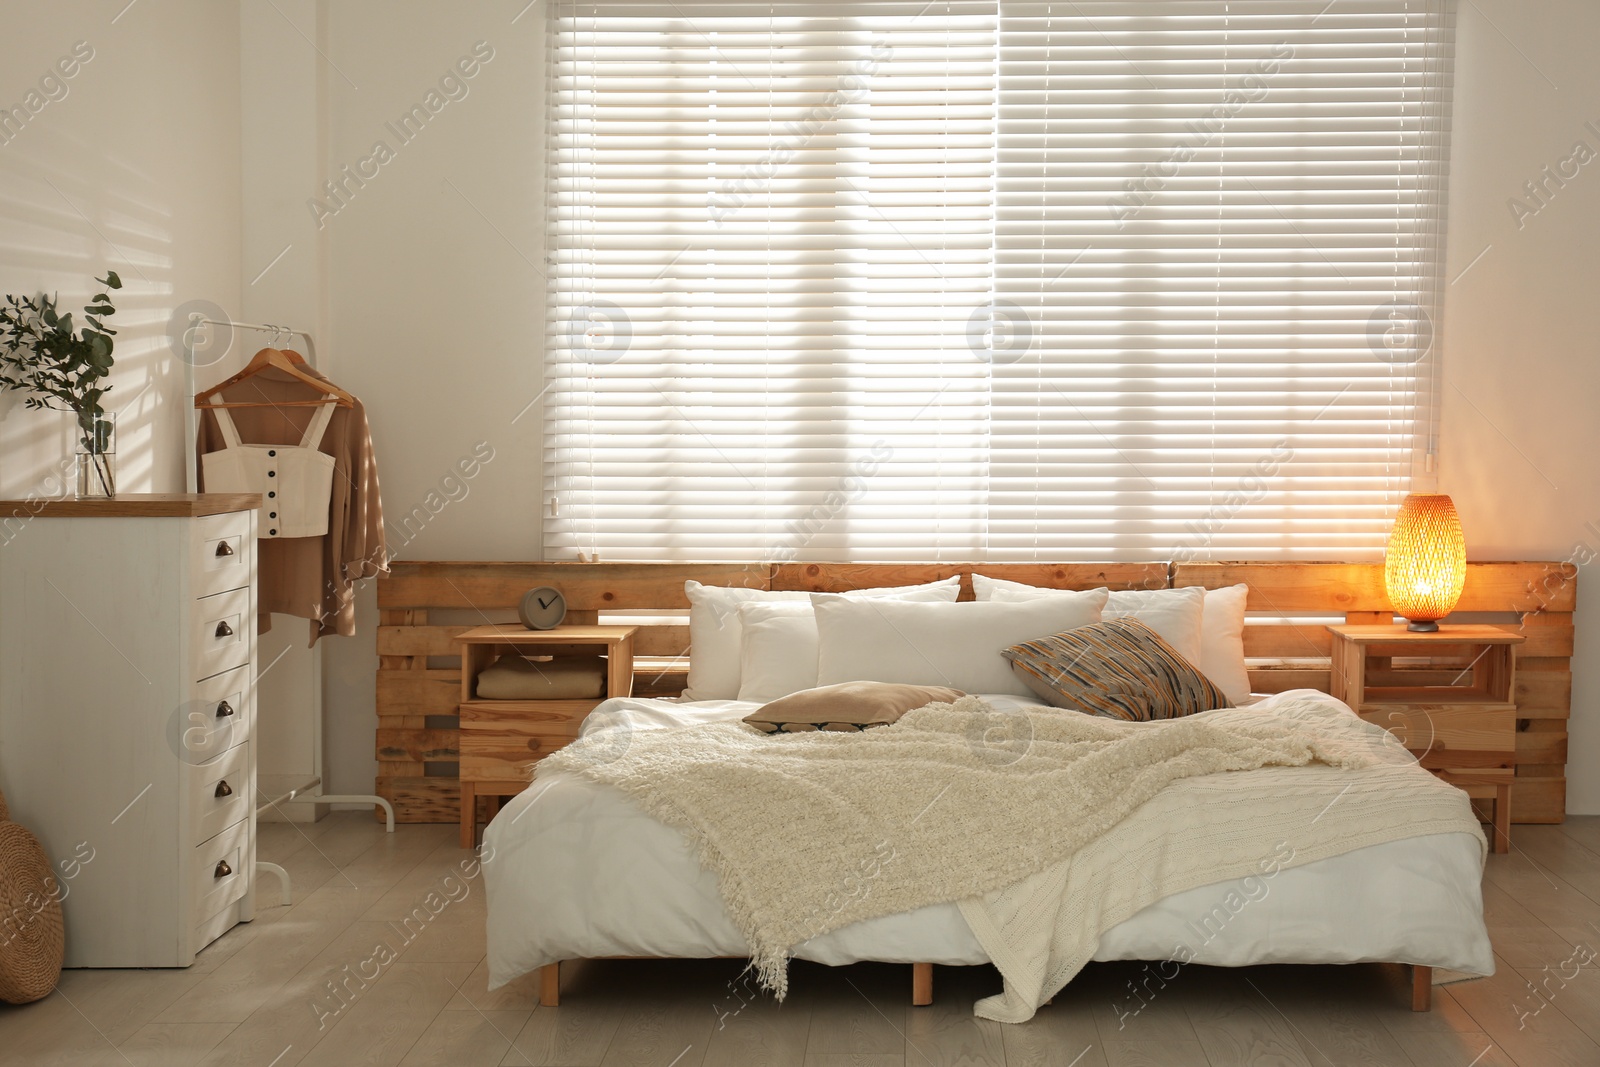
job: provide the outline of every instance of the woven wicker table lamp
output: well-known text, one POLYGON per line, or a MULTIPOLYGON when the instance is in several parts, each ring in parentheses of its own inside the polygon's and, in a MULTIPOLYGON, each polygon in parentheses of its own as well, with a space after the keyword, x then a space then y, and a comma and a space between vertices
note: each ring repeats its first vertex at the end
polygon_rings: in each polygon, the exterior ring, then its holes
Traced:
POLYGON ((1407 619, 1410 631, 1429 632, 1438 631, 1438 620, 1448 615, 1462 595, 1466 570, 1466 553, 1463 531, 1451 498, 1443 494, 1410 494, 1404 500, 1387 544, 1384 575, 1386 590, 1395 612, 1407 619))

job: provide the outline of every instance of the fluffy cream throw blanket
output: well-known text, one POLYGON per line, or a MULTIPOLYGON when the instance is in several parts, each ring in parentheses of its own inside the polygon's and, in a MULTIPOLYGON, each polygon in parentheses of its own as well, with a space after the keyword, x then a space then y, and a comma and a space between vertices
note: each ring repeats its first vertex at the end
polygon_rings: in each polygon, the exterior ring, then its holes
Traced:
POLYGON ((1128 723, 1046 708, 997 711, 973 696, 912 711, 896 724, 860 733, 762 734, 738 721, 633 733, 623 745, 608 730, 579 741, 538 764, 538 772, 565 769, 623 790, 651 815, 685 832, 703 865, 717 875, 730 918, 749 943, 760 980, 781 998, 786 992, 786 961, 794 945, 853 922, 958 900, 975 934, 1006 977, 1007 993, 980 1003, 978 1014, 1013 1022, 1027 1018, 1092 956, 1099 934, 1161 896, 1248 873, 1291 831, 1302 835, 1291 862, 1320 858, 1326 840, 1340 840, 1336 852, 1429 829, 1409 829, 1419 820, 1477 832, 1463 795, 1410 764, 1388 737, 1319 693, 1270 714, 1236 708, 1158 723, 1128 723), (1396 806, 1406 814, 1357 831, 1339 809, 1340 772, 1328 770, 1286 807, 1280 781, 1264 793, 1246 787, 1253 775, 1220 775, 1238 781, 1224 812, 1171 810, 1142 832, 1169 834, 1173 819, 1194 819, 1194 848, 1147 871, 1132 861, 1150 842, 1109 832, 1175 782, 1267 767, 1302 767, 1313 762, 1350 771, 1375 771, 1384 786, 1407 783, 1396 806), (1326 811, 1317 844, 1303 838, 1313 828, 1302 809, 1313 800, 1326 811), (1233 828, 1225 842, 1209 831, 1220 822, 1233 828), (1417 796, 1433 797, 1434 809, 1414 811, 1417 796))

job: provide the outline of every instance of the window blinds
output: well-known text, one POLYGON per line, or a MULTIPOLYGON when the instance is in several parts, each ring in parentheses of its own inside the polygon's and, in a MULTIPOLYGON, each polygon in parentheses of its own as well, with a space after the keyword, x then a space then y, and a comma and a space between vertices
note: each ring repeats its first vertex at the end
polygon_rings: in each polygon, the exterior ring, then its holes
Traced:
POLYGON ((1154 3, 581 4, 553 14, 546 438, 547 555, 615 559, 984 559, 1353 558, 1376 554, 1430 429, 1446 147, 1451 14, 1445 3, 1170 0, 1154 3))

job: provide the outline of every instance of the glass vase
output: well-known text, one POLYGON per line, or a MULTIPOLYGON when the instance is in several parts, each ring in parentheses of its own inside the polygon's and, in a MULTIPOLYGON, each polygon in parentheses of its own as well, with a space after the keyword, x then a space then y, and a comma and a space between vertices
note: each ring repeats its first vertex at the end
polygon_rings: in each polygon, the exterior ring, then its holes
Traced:
POLYGON ((116 497, 115 473, 116 459, 115 415, 111 413, 89 414, 79 415, 77 430, 77 497, 81 499, 106 499, 116 497))

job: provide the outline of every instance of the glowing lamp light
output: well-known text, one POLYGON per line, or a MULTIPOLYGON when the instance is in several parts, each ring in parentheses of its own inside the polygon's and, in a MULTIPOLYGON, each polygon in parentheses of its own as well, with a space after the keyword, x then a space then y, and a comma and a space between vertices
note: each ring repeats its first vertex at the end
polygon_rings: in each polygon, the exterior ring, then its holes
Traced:
POLYGON ((1386 591, 1394 610, 1408 621, 1408 631, 1437 632, 1437 621, 1450 613, 1463 591, 1466 569, 1465 543, 1459 517, 1448 494, 1411 494, 1404 499, 1388 542, 1384 571, 1386 591))

